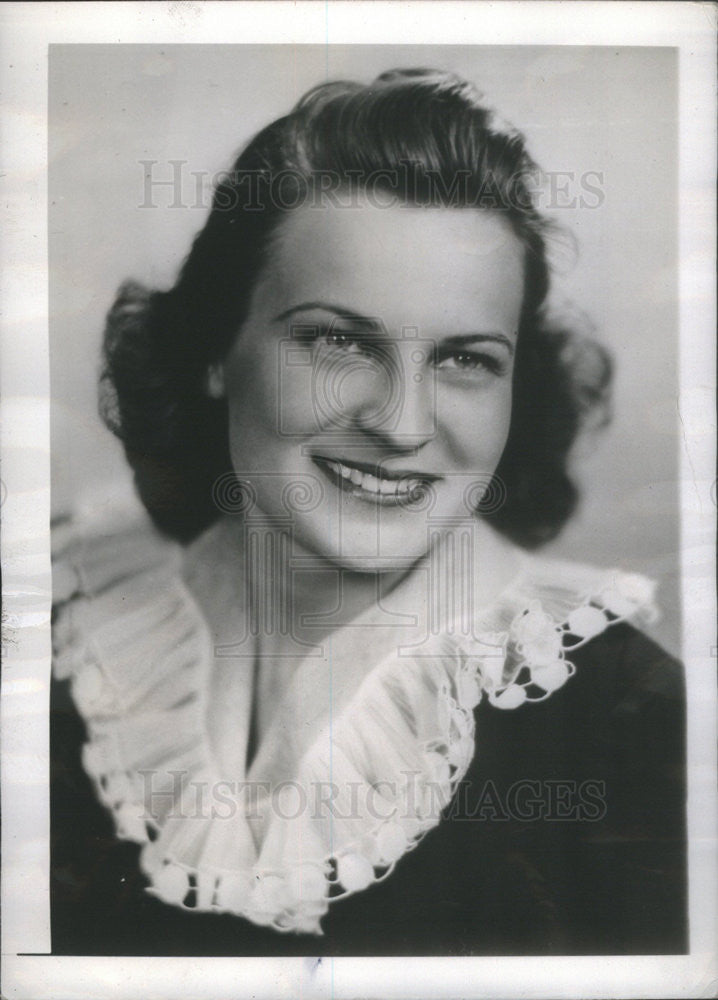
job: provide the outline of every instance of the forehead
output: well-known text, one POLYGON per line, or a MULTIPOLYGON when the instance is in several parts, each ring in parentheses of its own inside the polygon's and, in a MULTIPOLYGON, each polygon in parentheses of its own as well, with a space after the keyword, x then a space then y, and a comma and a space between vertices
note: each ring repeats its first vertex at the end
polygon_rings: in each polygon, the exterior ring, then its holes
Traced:
POLYGON ((303 301, 329 301, 363 313, 377 315, 386 323, 421 323, 425 325, 457 325, 465 329, 470 320, 516 325, 523 295, 524 248, 501 213, 472 209, 381 207, 361 202, 358 207, 308 206, 292 211, 279 227, 256 297, 272 300, 277 312, 303 301))

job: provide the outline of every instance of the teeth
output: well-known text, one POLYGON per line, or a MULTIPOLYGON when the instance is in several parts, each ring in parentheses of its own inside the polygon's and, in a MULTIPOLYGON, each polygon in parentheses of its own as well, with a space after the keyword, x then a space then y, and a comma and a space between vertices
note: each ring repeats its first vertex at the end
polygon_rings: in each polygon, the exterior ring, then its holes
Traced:
POLYGON ((327 464, 337 475, 368 492, 381 495, 393 495, 400 498, 406 498, 416 491, 422 491, 422 481, 416 478, 402 481, 383 479, 331 460, 326 460, 327 464))

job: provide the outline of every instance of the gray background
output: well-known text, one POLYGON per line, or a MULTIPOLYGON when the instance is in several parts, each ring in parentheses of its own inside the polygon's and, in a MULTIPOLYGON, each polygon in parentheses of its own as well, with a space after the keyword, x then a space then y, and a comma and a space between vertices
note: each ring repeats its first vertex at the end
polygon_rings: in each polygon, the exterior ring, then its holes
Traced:
POLYGON ((659 580, 663 619, 651 631, 672 652, 680 649, 678 453, 677 164, 677 54, 675 49, 554 46, 506 46, 56 45, 50 47, 49 120, 51 418, 53 512, 75 510, 80 497, 119 492, 129 478, 120 448, 96 417, 96 380, 103 319, 119 282, 130 275, 150 285, 168 286, 206 215, 213 175, 231 165, 233 155, 257 130, 286 111, 310 87, 329 78, 351 78, 367 82, 384 69, 417 65, 451 69, 475 82, 501 114, 524 132, 534 157, 546 171, 572 174, 560 182, 569 191, 552 214, 577 237, 577 255, 566 240, 556 246, 555 301, 571 300, 594 321, 598 336, 616 357, 615 417, 611 428, 579 447, 575 461, 584 492, 580 512, 551 550, 558 555, 644 572, 659 580), (173 193, 167 186, 153 190, 154 208, 145 207, 144 160, 153 160, 156 180, 172 177, 171 160, 182 160, 183 207, 172 207, 173 193), (600 202, 566 207, 588 172, 603 174, 600 202), (198 204, 196 172, 205 176, 198 204))

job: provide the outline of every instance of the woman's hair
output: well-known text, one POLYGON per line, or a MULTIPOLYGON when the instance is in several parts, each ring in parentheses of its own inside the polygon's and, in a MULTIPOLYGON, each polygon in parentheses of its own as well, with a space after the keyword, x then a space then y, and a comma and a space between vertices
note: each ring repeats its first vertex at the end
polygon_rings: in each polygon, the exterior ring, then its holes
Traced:
POLYGON ((420 69, 385 72, 369 85, 346 82, 324 83, 307 93, 290 113, 267 127, 250 142, 216 188, 211 212, 170 291, 148 291, 134 282, 124 283, 106 321, 100 408, 106 423, 123 442, 142 500, 158 527, 184 542, 195 536, 220 514, 213 500, 213 484, 230 469, 227 404, 207 395, 207 367, 226 356, 246 316, 252 292, 281 220, 296 207, 315 203, 340 204, 360 192, 380 203, 501 211, 525 248, 525 286, 515 365, 513 410, 508 442, 496 472, 493 496, 503 501, 487 505, 482 515, 522 547, 535 547, 555 536, 574 509, 578 493, 566 469, 570 447, 589 415, 606 414, 610 367, 605 351, 572 327, 549 318, 544 306, 550 282, 545 240, 550 226, 535 204, 536 167, 526 151, 523 135, 497 120, 470 84, 449 73, 420 69))

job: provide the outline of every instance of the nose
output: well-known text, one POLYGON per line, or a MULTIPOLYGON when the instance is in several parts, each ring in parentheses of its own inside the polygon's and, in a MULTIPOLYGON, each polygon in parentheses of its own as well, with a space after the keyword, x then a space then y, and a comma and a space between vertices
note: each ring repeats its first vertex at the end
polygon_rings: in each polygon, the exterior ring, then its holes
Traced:
POLYGON ((394 446, 401 449, 420 447, 435 434, 436 411, 431 344, 410 337, 394 341, 382 355, 374 377, 368 373, 361 392, 357 394, 353 416, 355 424, 363 430, 380 435, 394 446))

